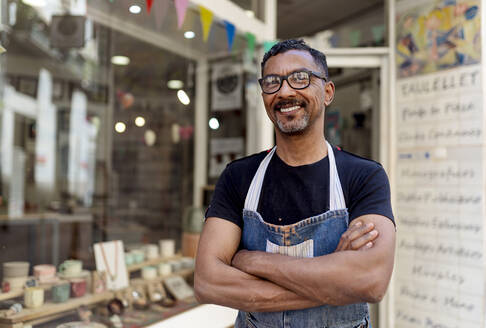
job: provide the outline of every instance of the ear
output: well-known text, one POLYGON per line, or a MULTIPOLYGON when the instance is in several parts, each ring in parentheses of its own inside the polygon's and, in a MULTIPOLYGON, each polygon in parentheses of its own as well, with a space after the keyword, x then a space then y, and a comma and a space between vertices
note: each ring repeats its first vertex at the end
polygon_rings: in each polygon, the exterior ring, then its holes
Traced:
POLYGON ((335 86, 332 81, 330 81, 325 84, 325 97, 324 101, 326 106, 329 106, 332 102, 334 98, 335 90, 335 86))

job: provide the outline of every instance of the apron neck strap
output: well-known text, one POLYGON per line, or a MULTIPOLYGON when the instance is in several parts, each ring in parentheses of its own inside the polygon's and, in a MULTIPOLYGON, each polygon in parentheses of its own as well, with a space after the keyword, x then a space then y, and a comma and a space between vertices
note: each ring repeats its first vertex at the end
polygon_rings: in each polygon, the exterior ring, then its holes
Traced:
MULTIPOLYGON (((244 207, 247 210, 256 212, 258 205, 265 174, 271 159, 275 153, 276 149, 276 145, 266 156, 260 164, 254 176, 246 196, 244 207)), ((344 197, 335 161, 333 150, 330 144, 326 141, 328 151, 330 184, 329 189, 329 196, 330 194, 329 202, 330 210, 334 210, 346 208, 344 197)))

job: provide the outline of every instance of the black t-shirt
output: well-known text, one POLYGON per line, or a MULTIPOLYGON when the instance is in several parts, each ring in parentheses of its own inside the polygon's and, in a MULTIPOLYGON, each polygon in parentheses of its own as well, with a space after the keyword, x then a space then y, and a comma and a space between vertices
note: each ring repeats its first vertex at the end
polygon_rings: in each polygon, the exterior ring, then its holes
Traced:
MULTIPOLYGON (((327 156, 321 160, 312 164, 293 167, 285 164, 275 152, 266 171, 260 196, 258 211, 266 222, 277 225, 288 225, 325 212, 329 210, 329 161, 327 156)), ((339 176, 350 217, 350 221, 362 215, 369 214, 377 214, 385 216, 394 221, 390 199, 390 190, 387 175, 379 163, 365 159, 333 147, 339 176)), ((219 179, 210 205, 206 213, 206 217, 217 217, 231 221, 241 227, 243 226, 242 212, 249 187, 260 163, 269 152, 265 151, 260 153, 237 160, 227 165, 219 179)))

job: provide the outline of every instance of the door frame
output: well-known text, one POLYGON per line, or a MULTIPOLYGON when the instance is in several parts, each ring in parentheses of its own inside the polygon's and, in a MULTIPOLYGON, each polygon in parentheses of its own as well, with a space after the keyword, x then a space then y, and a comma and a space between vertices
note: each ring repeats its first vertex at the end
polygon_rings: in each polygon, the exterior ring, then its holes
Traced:
MULTIPOLYGON (((377 68, 380 70, 379 99, 379 107, 378 111, 379 115, 378 126, 379 131, 378 138, 378 160, 383 166, 389 177, 391 185, 393 185, 394 173, 394 163, 393 152, 395 141, 394 135, 395 127, 395 103, 393 95, 395 95, 395 85, 393 60, 394 56, 393 50, 387 47, 375 47, 371 48, 344 48, 318 49, 326 55, 328 68, 377 68)), ((378 304, 378 321, 377 328, 382 328, 393 327, 393 298, 394 286, 392 277, 386 294, 382 301, 378 304)), ((392 204, 394 200, 394 189, 391 187, 391 192, 392 204)))

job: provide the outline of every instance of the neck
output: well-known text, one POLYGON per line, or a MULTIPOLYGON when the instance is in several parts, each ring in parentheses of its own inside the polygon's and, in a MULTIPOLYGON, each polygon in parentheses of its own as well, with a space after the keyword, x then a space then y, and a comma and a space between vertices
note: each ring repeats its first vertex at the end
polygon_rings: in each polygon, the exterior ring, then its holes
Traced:
POLYGON ((314 163, 324 158, 327 154, 327 147, 323 133, 308 135, 287 135, 283 134, 279 131, 276 131, 277 154, 287 165, 294 166, 306 165, 314 163))

